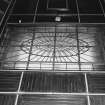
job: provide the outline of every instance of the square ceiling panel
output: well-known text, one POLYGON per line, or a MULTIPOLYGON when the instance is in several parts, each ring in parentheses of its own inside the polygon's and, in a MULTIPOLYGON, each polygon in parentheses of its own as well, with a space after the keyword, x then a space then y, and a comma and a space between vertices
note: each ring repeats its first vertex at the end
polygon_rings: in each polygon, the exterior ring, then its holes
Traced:
POLYGON ((24 74, 23 79, 21 87, 21 91, 34 92, 50 92, 65 93, 78 93, 85 92, 85 85, 84 81, 85 83, 84 76, 81 74, 73 74, 67 73, 69 74, 57 73, 39 73, 31 72, 27 72, 25 73, 24 74))
POLYGON ((15 99, 16 95, 12 95, 11 94, 9 95, 7 94, 3 95, 5 94, 0 94, 0 104, 3 105, 14 105, 15 101, 15 99))
POLYGON ((104 105, 105 101, 105 96, 101 95, 102 96, 95 95, 97 96, 90 96, 90 102, 91 104, 89 105, 104 105))
POLYGON ((94 93, 105 93, 105 74, 90 74, 88 75, 87 76, 88 80, 89 92, 94 93))
POLYGON ((87 105, 87 102, 86 97, 82 96, 76 96, 62 95, 21 95, 19 98, 18 104, 16 105, 27 105, 25 104, 30 105, 48 105, 46 104, 50 105, 48 104, 53 105, 66 105, 64 104, 69 105, 87 105))
POLYGON ((53 0, 47 0, 47 9, 54 10, 64 11, 68 10, 68 0, 55 0, 57 1, 53 0))
POLYGON ((20 79, 20 76, 21 74, 17 72, 13 73, 15 72, 0 72, 0 90, 1 92, 10 91, 17 91, 20 79))

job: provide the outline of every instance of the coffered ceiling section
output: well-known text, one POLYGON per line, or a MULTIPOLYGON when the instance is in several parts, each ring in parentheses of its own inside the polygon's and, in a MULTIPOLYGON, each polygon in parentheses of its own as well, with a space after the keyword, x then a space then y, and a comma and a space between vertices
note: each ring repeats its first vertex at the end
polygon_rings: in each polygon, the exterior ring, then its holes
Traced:
POLYGON ((8 22, 11 23, 18 23, 19 19, 21 19, 23 23, 27 23, 42 22, 56 22, 54 21, 65 22, 82 23, 104 23, 105 21, 105 5, 104 0, 30 0, 17 0, 17 1, 13 9, 11 15, 10 13, 10 18, 8 22), (56 20, 57 16, 60 19, 56 20), (25 2, 25 6, 24 4, 25 2))

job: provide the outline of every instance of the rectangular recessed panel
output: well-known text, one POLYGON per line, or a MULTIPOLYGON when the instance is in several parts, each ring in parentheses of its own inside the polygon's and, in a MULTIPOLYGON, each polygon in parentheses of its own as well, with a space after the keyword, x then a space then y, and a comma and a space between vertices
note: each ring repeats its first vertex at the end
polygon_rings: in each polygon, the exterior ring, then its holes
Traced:
POLYGON ((101 5, 100 0, 77 0, 78 2, 78 4, 80 15, 81 13, 86 14, 96 14, 103 13, 103 10, 101 5))
POLYGON ((0 94, 0 105, 14 105, 15 101, 15 99, 16 95, 12 95, 10 94, 11 95, 4 94, 6 95, 0 94))
POLYGON ((13 72, 0 72, 0 91, 17 91, 19 83, 20 77, 20 73, 16 72, 15 73, 13 72))
POLYGON ((104 105, 105 103, 105 96, 100 96, 96 95, 98 96, 90 96, 90 102, 91 104, 89 105, 104 105))
POLYGON ((74 0, 39 0, 37 11, 37 14, 43 14, 47 15, 45 14, 50 15, 57 15, 57 10, 59 14, 63 15, 64 13, 64 15, 77 14, 77 10, 76 1, 74 0), (59 2, 61 3, 56 3, 59 2), (52 2, 54 3, 51 3, 52 2), (65 3, 62 3, 63 2, 65 3))
POLYGON ((105 74, 88 74, 87 76, 88 80, 89 92, 96 93, 105 93, 105 74))
POLYGON ((29 72, 25 73, 23 79, 21 89, 21 91, 30 91, 34 92, 32 91, 37 92, 84 92, 85 90, 84 76, 81 74, 71 74, 55 73, 40 73, 30 72, 28 73, 29 72))
POLYGON ((55 9, 53 10, 59 9, 64 10, 68 8, 68 0, 47 0, 47 8, 50 9, 55 9))
POLYGON ((61 16, 57 17, 52 15, 53 16, 45 15, 47 16, 43 15, 38 15, 40 16, 36 16, 36 22, 54 22, 58 21, 63 22, 71 22, 71 23, 73 22, 77 23, 78 21, 78 16, 77 15, 65 16, 61 16), (58 20, 57 21, 57 19, 58 19, 58 20))
POLYGON ((105 23, 105 19, 104 15, 100 14, 102 15, 80 15, 80 19, 81 23, 105 23))
POLYGON ((34 14, 35 12, 35 10, 38 0, 30 0, 32 1, 28 0, 17 0, 15 4, 13 9, 12 14, 34 14))
POLYGON ((8 23, 33 23, 34 15, 10 15, 9 20, 8 18, 8 23))
POLYGON ((75 96, 65 95, 61 94, 63 95, 21 95, 19 98, 18 104, 16 105, 87 105, 87 101, 85 96, 75 96))

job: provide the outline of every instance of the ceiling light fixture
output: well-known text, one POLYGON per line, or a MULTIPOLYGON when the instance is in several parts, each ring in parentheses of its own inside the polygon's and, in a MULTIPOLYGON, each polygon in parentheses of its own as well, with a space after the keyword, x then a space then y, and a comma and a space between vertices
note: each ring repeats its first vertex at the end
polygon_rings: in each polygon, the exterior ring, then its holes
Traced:
POLYGON ((61 20, 61 17, 57 16, 56 18, 55 16, 55 21, 58 22, 62 21, 61 20))
POLYGON ((21 23, 21 20, 19 20, 19 23, 21 23))

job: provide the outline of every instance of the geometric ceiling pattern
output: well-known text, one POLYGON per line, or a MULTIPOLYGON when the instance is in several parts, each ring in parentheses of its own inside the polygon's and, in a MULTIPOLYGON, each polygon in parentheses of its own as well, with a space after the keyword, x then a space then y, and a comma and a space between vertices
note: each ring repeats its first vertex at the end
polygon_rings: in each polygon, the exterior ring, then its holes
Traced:
POLYGON ((105 101, 105 34, 105 29, 104 25, 105 19, 105 4, 103 0, 30 0, 17 0, 13 7, 8 19, 6 28, 1 39, 0 46, 0 105, 104 105, 105 101))
POLYGON ((77 70, 79 71, 84 70, 88 70, 93 71, 93 70, 97 71, 100 66, 100 70, 104 70, 104 54, 101 41, 104 36, 101 31, 105 30, 103 29, 98 26, 76 26, 78 25, 73 26, 68 24, 56 24, 54 25, 45 25, 33 27, 12 27, 7 30, 7 36, 2 43, 1 48, 0 58, 1 60, 1 68, 7 69, 23 69, 42 70, 69 70, 69 71, 73 70, 77 70))

